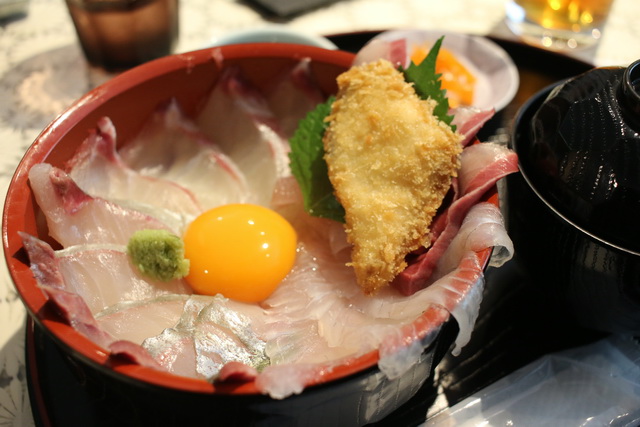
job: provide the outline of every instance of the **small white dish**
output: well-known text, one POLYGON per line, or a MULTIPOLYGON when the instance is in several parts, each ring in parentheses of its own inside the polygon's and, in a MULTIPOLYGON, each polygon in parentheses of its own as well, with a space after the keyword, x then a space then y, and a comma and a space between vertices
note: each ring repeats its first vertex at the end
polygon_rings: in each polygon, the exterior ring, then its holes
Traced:
POLYGON ((328 39, 321 36, 294 30, 288 27, 280 25, 271 25, 267 26, 240 30, 228 33, 213 40, 211 45, 215 46, 236 44, 265 42, 270 43, 285 43, 300 44, 314 46, 332 50, 336 50, 337 46, 328 39))
POLYGON ((519 74, 514 62, 504 49, 485 37, 437 30, 431 30, 410 29, 408 30, 392 30, 381 33, 370 40, 357 55, 376 55, 382 50, 386 49, 382 44, 401 39, 406 39, 407 54, 410 58, 410 50, 417 45, 429 47, 444 35, 442 47, 453 53, 458 61, 468 69, 476 78, 474 93, 473 106, 482 109, 494 108, 496 112, 502 110, 514 98, 519 86, 519 74))

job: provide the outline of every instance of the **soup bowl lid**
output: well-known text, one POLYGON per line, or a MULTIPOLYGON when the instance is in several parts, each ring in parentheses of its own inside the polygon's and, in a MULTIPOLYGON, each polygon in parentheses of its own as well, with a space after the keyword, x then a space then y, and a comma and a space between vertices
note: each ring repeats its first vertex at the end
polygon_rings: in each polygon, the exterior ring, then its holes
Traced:
POLYGON ((538 108, 533 113, 525 131, 514 145, 520 157, 522 170, 534 188, 547 203, 579 227, 599 238, 625 249, 636 252, 640 251, 640 228, 634 226, 636 218, 640 217, 640 171, 637 167, 640 160, 640 60, 627 67, 607 67, 597 68, 555 85, 541 103, 530 103, 528 108, 538 108))

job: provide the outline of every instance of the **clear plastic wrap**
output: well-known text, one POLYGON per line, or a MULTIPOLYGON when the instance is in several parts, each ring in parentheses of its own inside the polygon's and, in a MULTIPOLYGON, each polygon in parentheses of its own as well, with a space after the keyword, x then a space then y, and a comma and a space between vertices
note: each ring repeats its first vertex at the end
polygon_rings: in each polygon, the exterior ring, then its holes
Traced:
POLYGON ((623 336, 612 336, 592 344, 544 356, 427 420, 425 426, 621 426, 640 426, 640 344, 636 338, 623 336))

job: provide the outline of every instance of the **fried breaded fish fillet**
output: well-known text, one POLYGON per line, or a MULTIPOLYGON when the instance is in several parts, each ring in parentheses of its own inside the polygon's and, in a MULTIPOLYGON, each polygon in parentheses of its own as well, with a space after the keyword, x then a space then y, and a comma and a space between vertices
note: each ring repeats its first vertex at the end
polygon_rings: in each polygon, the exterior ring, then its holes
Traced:
POLYGON ((433 115, 435 101, 419 99, 412 87, 388 60, 378 61, 353 67, 338 77, 338 92, 328 119, 329 123, 323 140, 330 179, 337 198, 344 207, 347 237, 352 246, 351 262, 359 283, 365 294, 373 294, 389 283, 406 267, 405 256, 427 243, 430 224, 450 187, 452 178, 458 173, 462 137, 433 115))

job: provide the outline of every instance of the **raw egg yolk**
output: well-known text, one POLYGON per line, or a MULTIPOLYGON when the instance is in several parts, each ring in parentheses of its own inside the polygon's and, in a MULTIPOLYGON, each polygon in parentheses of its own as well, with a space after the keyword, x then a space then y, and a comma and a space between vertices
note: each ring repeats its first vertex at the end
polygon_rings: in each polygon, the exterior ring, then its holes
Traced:
POLYGON ((244 302, 260 302, 269 296, 290 271, 295 261, 297 241, 296 232, 289 222, 276 212, 265 207, 249 204, 230 204, 214 208, 198 216, 188 227, 184 236, 185 256, 190 262, 189 275, 185 278, 196 293, 210 295, 221 294, 228 298, 244 302))

